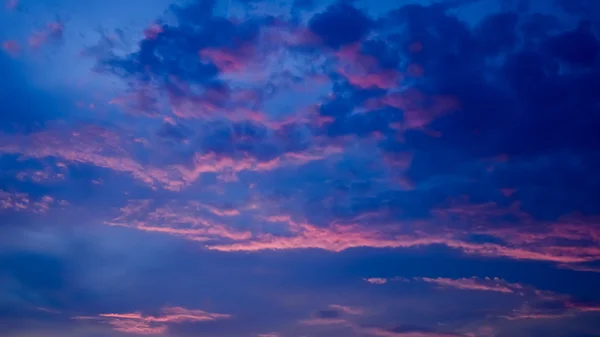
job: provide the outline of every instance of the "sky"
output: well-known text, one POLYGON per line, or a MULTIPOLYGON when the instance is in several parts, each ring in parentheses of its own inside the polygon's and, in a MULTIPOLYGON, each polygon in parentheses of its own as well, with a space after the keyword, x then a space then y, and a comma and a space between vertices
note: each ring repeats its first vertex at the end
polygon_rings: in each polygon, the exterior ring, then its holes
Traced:
POLYGON ((588 0, 151 0, 0 0, 0 335, 4 337, 195 337, 600 337, 600 39, 600 1, 588 0))

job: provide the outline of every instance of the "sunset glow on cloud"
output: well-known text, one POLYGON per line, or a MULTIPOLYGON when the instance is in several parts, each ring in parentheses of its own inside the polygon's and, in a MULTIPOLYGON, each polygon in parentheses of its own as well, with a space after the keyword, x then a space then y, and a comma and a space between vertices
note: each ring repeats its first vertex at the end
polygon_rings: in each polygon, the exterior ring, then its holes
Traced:
POLYGON ((186 336, 333 337, 588 337, 600 335, 600 99, 600 2, 581 0, 281 0, 183 0, 75 1, 9 0, 0 5, 0 258, 0 335, 9 337, 186 336))

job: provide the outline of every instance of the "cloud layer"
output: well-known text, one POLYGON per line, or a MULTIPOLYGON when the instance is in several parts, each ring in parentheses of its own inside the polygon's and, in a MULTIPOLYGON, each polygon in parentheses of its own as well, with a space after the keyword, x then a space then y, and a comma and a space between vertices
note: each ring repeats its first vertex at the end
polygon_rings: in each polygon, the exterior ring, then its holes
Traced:
POLYGON ((147 2, 136 0, 83 7, 77 2, 53 3, 6 1, 0 14, 0 96, 4 112, 0 116, 0 268, 0 324, 9 337, 66 335, 265 336, 497 337, 508 336, 592 336, 598 333, 600 265, 600 137, 600 94, 600 7, 591 1, 485 0, 451 1, 240 1, 200 0, 147 2))

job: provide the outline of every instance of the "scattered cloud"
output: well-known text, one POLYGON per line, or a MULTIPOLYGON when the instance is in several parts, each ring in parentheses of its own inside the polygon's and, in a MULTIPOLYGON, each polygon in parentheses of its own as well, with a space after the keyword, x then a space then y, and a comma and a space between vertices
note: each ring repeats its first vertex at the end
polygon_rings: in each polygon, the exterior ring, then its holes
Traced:
POLYGON ((109 325, 116 331, 134 334, 162 334, 167 332, 169 325, 173 324, 191 322, 204 322, 231 318, 231 315, 225 314, 212 313, 201 310, 192 310, 179 307, 166 307, 161 310, 161 315, 156 316, 148 315, 143 315, 139 312, 118 314, 111 313, 105 314, 99 314, 96 316, 79 316, 73 318, 79 320, 96 320, 109 325))

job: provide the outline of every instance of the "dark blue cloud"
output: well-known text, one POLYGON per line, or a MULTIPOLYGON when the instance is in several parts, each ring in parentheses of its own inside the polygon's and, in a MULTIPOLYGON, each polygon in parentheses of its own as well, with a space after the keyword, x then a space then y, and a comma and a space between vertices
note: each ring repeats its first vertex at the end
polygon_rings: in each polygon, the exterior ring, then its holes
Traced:
POLYGON ((309 26, 312 32, 322 39, 324 44, 329 47, 336 49, 353 43, 358 42, 367 36, 373 26, 372 20, 364 13, 346 2, 340 2, 329 7, 323 12, 316 15, 310 21, 309 26))
POLYGON ((514 49, 519 41, 519 37, 516 28, 519 18, 518 14, 513 12, 509 12, 505 13, 495 14, 484 19, 475 30, 475 35, 478 40, 481 41, 481 49, 484 54, 493 55, 506 52, 514 49))
POLYGON ((576 29, 559 34, 550 38, 547 43, 549 52, 553 57, 570 65, 589 68, 594 66, 598 67, 600 48, 600 43, 594 34, 591 29, 592 23, 588 21, 581 21, 576 29))

